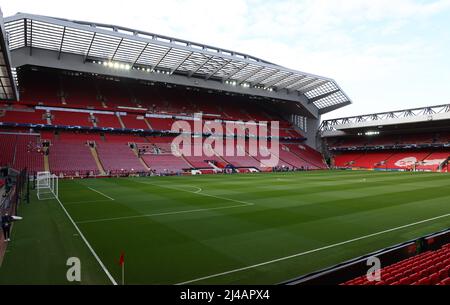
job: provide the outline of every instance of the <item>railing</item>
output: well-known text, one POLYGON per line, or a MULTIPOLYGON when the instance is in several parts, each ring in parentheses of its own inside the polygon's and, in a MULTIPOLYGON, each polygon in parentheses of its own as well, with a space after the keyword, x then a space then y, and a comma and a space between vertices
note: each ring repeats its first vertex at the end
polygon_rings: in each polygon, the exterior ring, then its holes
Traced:
POLYGON ((19 204, 25 202, 29 203, 29 186, 28 172, 26 168, 19 172, 9 168, 8 175, 6 178, 6 182, 5 186, 6 196, 1 200, 0 205, 0 212, 2 216, 6 212, 12 215, 16 215, 19 204))

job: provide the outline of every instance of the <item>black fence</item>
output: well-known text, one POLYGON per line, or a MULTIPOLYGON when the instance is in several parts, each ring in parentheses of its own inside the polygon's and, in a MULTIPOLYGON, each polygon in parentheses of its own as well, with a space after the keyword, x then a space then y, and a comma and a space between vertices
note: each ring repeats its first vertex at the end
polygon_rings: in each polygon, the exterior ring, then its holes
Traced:
POLYGON ((30 197, 30 186, 28 177, 28 173, 27 169, 25 169, 18 171, 8 168, 3 168, 1 172, 3 174, 1 178, 5 180, 4 192, 1 198, 0 205, 0 215, 4 215, 5 213, 9 213, 11 215, 17 215, 18 206, 24 202, 29 203, 30 197))

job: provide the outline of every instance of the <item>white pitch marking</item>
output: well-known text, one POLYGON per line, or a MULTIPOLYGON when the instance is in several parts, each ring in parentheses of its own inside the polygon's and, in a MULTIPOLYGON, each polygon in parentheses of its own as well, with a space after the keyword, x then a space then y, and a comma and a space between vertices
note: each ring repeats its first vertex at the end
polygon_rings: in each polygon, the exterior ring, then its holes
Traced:
POLYGON ((117 283, 108 270, 96 253, 85 237, 72 218, 65 208, 64 206, 58 197, 56 197, 56 199, 59 203, 61 207, 69 219, 71 223, 72 223, 84 242, 95 258, 103 270, 106 274, 113 285, 117 285, 117 283))
POLYGON ((196 187, 195 188, 199 189, 193 193, 199 194, 198 193, 202 192, 202 188, 196 187))
POLYGON ((330 245, 315 249, 276 259, 245 267, 240 268, 199 278, 191 280, 176 284, 177 285, 183 285, 197 282, 208 279, 230 274, 246 270, 251 269, 289 259, 302 256, 313 253, 325 250, 357 241, 398 230, 413 226, 424 223, 443 218, 449 217, 450 213, 432 218, 409 224, 401 226, 378 232, 360 237, 330 245))
POLYGON ((105 197, 113 201, 115 200, 115 199, 101 192, 90 187, 87 188, 89 189, 100 194, 105 197))
MULTIPOLYGON (((144 184, 151 185, 163 188, 172 189, 186 192, 196 194, 203 196, 210 197, 218 199, 230 201, 243 204, 243 205, 247 205, 251 206, 256 204, 248 202, 247 202, 218 196, 208 194, 200 192, 201 191, 194 192, 183 189, 167 186, 160 185, 152 183, 145 182, 139 181, 135 181, 138 183, 144 184)), ((199 189, 202 191, 204 190, 199 189)))
POLYGON ((193 187, 198 189, 195 192, 173 187, 159 185, 151 183, 136 181, 137 182, 143 184, 158 186, 158 187, 177 190, 209 197, 240 203, 240 205, 212 208, 208 208, 188 210, 177 211, 171 212, 166 212, 150 214, 130 216, 118 217, 114 218, 96 219, 76 222, 79 224, 101 222, 128 219, 161 216, 190 213, 210 211, 215 210, 219 210, 236 208, 249 206, 253 206, 255 203, 251 203, 212 195, 201 193, 203 190, 200 188, 195 186, 185 185, 185 187, 193 187))
POLYGON ((103 202, 107 202, 111 201, 110 199, 108 200, 99 200, 83 201, 79 201, 65 202, 64 205, 71 205, 87 203, 92 203, 103 202))
POLYGON ((219 207, 213 208, 208 208, 191 210, 187 210, 170 212, 166 212, 151 214, 140 215, 130 216, 118 217, 114 218, 96 219, 83 221, 79 221, 76 223, 80 224, 91 223, 102 222, 127 219, 142 218, 161 216, 180 214, 184 214, 191 213, 218 210, 237 208, 241 208, 249 205, 236 205, 234 206, 219 207))

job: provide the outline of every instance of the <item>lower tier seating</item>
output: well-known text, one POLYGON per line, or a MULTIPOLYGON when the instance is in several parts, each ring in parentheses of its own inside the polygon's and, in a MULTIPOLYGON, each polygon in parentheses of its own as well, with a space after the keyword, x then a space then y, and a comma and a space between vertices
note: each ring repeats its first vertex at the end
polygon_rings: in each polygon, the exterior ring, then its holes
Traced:
POLYGON ((381 152, 347 152, 334 156, 334 162, 336 167, 349 167, 373 169, 411 170, 411 169, 433 171, 437 171, 440 166, 450 157, 450 151, 446 152, 414 151, 409 152, 383 151, 381 152))
POLYGON ((311 164, 310 168, 315 169, 326 169, 327 167, 326 163, 324 161, 323 157, 321 153, 313 149, 307 145, 299 144, 288 144, 286 145, 285 145, 291 152, 295 154, 308 163, 311 164))
POLYGON ((143 155, 142 158, 145 162, 150 168, 158 173, 176 173, 180 172, 184 169, 192 167, 181 157, 177 157, 171 154, 149 154, 147 155, 143 155))
MULTIPOLYGON (((288 150, 283 143, 278 153, 274 152, 279 158, 279 163, 275 165, 267 163, 271 156, 266 156, 260 150, 260 145, 251 144, 247 141, 239 144, 237 140, 223 144, 230 146, 234 151, 221 150, 214 142, 209 144, 192 142, 188 148, 189 153, 184 153, 182 157, 174 155, 172 151, 172 145, 173 137, 145 137, 137 135, 108 133, 55 131, 43 131, 39 134, 30 134, 0 133, 0 165, 8 165, 21 169, 26 167, 31 171, 43 171, 46 160, 43 143, 49 143, 48 156, 48 164, 50 171, 57 174, 72 175, 100 174, 104 171, 109 174, 153 171, 157 173, 176 173, 191 169, 201 169, 211 173, 215 170, 222 169, 229 165, 239 168, 240 173, 254 169, 267 171, 274 167, 283 167, 291 169, 317 169, 318 158, 311 153, 312 157, 300 156, 288 150), (203 155, 194 155, 195 144, 199 146, 199 150, 203 155), (249 145, 256 145, 256 154, 252 155, 253 151, 249 145), (203 145, 209 149, 209 153, 205 153, 203 145), (132 150, 136 148, 138 155, 132 150)), ((177 149, 182 152, 183 146, 177 149)))
POLYGON ((51 143, 49 154, 49 163, 51 172, 56 174, 75 175, 77 171, 81 176, 91 172, 94 174, 98 174, 99 170, 93 157, 89 147, 85 142, 75 142, 55 141, 51 143))
POLYGON ((44 159, 38 135, 34 135, 6 133, 4 134, 0 134, 0 166, 10 166, 20 170, 26 168, 31 172, 43 171, 44 167, 44 159))
POLYGON ((384 268, 381 271, 381 281, 378 282, 370 281, 364 276, 353 279, 342 284, 343 285, 450 285, 450 243, 438 250, 434 251, 428 251, 419 255, 417 255, 384 268))
POLYGON ((132 172, 139 172, 146 171, 146 169, 139 160, 138 158, 128 145, 127 143, 97 143, 96 148, 100 159, 102 164, 105 171, 110 172, 119 172, 123 171, 132 172))

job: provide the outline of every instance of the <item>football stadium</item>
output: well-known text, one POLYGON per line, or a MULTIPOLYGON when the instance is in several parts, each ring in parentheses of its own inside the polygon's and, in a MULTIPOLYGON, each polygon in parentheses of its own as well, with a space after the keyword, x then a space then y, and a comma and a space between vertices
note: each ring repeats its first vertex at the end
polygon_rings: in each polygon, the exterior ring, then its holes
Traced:
POLYGON ((296 70, 221 46, 217 47, 122 26, 24 13, 0 17, 0 210, 3 233, 0 237, 0 285, 332 285, 450 285, 450 104, 437 103, 422 107, 328 119, 329 114, 358 102, 332 78, 296 70))

